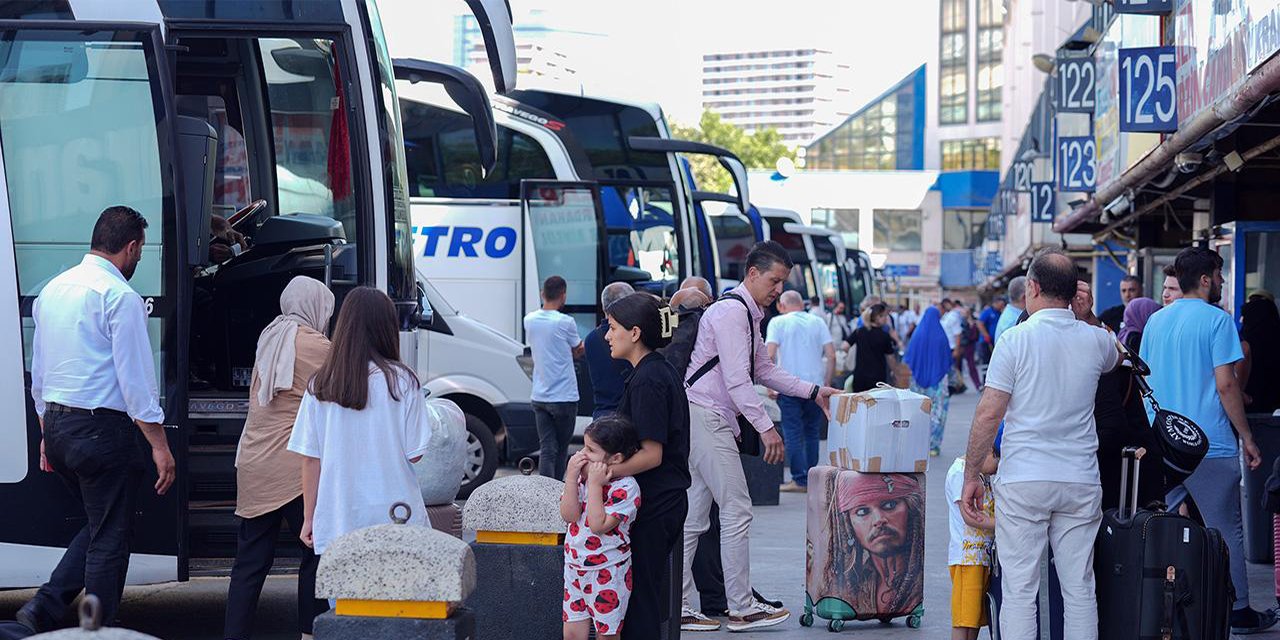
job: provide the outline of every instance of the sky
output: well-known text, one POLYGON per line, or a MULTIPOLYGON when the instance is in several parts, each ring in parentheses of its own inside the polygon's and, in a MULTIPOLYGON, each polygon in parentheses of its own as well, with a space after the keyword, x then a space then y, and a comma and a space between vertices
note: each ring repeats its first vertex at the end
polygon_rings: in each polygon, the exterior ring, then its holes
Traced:
MULTIPOLYGON (((937 43, 938 0, 787 0, 780 2, 745 0, 510 0, 516 21, 534 9, 546 9, 555 26, 603 35, 592 40, 590 55, 579 56, 579 74, 588 94, 661 104, 671 120, 694 124, 702 112, 700 90, 701 58, 704 53, 776 48, 809 47, 830 50, 854 69, 851 112, 871 100, 930 58, 937 43)), ((393 57, 416 57, 452 63, 453 17, 470 11, 463 0, 378 0, 378 5, 393 57)))

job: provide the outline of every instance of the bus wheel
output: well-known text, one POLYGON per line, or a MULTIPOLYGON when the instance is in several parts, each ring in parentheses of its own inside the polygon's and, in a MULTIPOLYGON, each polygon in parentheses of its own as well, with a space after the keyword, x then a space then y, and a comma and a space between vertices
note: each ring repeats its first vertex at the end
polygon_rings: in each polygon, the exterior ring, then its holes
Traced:
POLYGON ((498 449, 494 435, 484 421, 471 414, 465 414, 466 426, 468 433, 465 455, 464 476, 458 495, 458 499, 467 499, 474 489, 492 479, 498 464, 498 449))

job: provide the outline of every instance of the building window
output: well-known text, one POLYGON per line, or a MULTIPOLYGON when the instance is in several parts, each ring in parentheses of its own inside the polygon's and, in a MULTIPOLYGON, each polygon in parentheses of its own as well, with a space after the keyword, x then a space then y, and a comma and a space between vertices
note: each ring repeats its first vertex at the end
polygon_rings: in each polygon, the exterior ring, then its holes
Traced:
POLYGON ((820 170, 859 170, 868 171, 912 168, 912 151, 915 144, 914 109, 915 92, 913 83, 906 83, 897 90, 832 130, 807 148, 806 168, 820 170))
POLYGON ((968 121, 968 0, 941 0, 940 76, 939 99, 939 120, 941 124, 960 124, 968 121))
POLYGON ((1002 102, 1003 72, 1002 68, 1004 8, 1001 0, 978 0, 977 49, 977 64, 976 119, 981 122, 1001 120, 1002 102))
POLYGON ((984 138, 945 140, 941 142, 942 170, 947 171, 974 170, 998 170, 1000 166, 1000 139, 993 137, 984 138))
POLYGON ((943 239, 943 250, 974 250, 980 248, 986 235, 986 228, 989 210, 960 210, 949 210, 944 212, 943 239))
POLYGON ((874 245, 876 249, 894 251, 921 251, 922 215, 921 210, 886 210, 878 209, 873 211, 874 245))
POLYGON ((844 208, 811 208, 811 215, 812 224, 839 232, 847 249, 857 249, 859 240, 859 210, 844 208))

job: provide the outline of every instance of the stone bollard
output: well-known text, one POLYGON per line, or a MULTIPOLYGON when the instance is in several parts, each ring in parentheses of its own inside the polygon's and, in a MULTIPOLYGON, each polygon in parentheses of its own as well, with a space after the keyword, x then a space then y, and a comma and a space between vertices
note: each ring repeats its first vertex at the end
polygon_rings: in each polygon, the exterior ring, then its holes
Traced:
POLYGON ((495 479, 476 489, 464 505, 463 529, 476 532, 476 542, 472 544, 479 579, 474 593, 467 603, 468 607, 480 614, 477 620, 477 638, 484 640, 556 640, 562 637, 563 577, 563 548, 565 525, 558 506, 565 483, 533 474, 495 479))
POLYGON ((159 640, 152 636, 121 628, 102 627, 100 623, 100 601, 95 595, 89 594, 82 599, 79 609, 80 627, 73 629, 66 629, 30 636, 28 640, 159 640))
POLYGON ((397 502, 391 509, 392 524, 364 528, 345 535, 333 542, 321 557, 317 573, 316 596, 336 600, 336 609, 316 617, 314 629, 315 640, 362 640, 379 639, 416 640, 468 640, 476 637, 474 614, 460 605, 471 593, 476 583, 476 566, 471 550, 464 542, 445 533, 421 526, 404 526, 410 515, 409 505, 397 502))

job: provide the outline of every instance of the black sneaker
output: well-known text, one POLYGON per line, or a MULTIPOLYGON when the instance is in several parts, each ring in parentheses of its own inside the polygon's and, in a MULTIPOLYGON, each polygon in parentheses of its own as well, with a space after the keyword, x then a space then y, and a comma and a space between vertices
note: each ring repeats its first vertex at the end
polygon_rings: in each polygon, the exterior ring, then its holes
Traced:
POLYGON ((752 593, 755 601, 769 606, 775 609, 779 609, 783 608, 784 604, 781 600, 771 600, 767 599, 757 591, 753 589, 752 593))
POLYGON ((1271 611, 1263 613, 1250 608, 1245 608, 1232 611, 1230 618, 1231 633, 1237 635, 1247 635, 1259 633, 1273 627, 1277 622, 1276 614, 1271 611))

